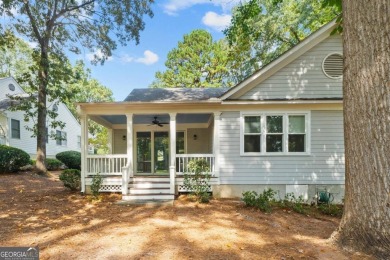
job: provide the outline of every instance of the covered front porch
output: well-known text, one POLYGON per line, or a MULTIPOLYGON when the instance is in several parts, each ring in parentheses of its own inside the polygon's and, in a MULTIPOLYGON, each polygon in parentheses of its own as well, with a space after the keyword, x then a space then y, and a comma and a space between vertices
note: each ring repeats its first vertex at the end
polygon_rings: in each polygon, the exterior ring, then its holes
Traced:
POLYGON ((88 188, 91 184, 93 176, 98 173, 103 176, 102 192, 121 192, 124 200, 144 200, 173 199, 175 194, 186 191, 183 182, 184 173, 189 172, 188 163, 192 160, 206 160, 209 167, 211 176, 210 185, 210 191, 213 184, 218 184, 218 131, 220 116, 219 112, 182 112, 150 113, 140 112, 120 114, 114 111, 107 111, 99 114, 94 111, 83 111, 81 118, 82 134, 81 138, 82 148, 82 192, 88 192, 88 188), (99 155, 88 153, 88 125, 89 119, 107 128, 109 140, 109 154, 99 155))

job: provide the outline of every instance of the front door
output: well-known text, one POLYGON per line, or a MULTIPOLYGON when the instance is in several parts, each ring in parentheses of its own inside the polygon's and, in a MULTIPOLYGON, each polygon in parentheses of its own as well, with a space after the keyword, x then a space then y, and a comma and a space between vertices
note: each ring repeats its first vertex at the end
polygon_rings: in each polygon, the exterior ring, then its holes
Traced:
POLYGON ((136 149, 137 167, 137 173, 142 174, 169 174, 169 132, 165 131, 157 131, 155 132, 137 132, 136 137, 136 141, 137 145, 136 149))

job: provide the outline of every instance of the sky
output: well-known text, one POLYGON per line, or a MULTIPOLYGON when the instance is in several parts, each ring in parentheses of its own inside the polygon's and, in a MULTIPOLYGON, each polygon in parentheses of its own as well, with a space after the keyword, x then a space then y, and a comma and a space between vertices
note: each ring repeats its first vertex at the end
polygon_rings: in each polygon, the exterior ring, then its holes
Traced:
MULTIPOLYGON (((211 33, 215 41, 225 36, 221 31, 229 25, 231 16, 231 8, 239 2, 239 0, 156 0, 152 7, 154 14, 153 18, 145 17, 145 30, 140 32, 140 42, 138 46, 133 42, 129 43, 126 47, 119 47, 113 52, 113 56, 103 65, 88 65, 92 72, 92 77, 113 91, 115 101, 123 101, 134 88, 146 88, 152 83, 156 72, 165 70, 165 63, 168 52, 177 46, 178 42, 182 40, 184 35, 189 33, 195 29, 205 29, 211 33)), ((90 64, 89 60, 93 57, 93 53, 85 52, 82 56, 86 64, 90 64)))

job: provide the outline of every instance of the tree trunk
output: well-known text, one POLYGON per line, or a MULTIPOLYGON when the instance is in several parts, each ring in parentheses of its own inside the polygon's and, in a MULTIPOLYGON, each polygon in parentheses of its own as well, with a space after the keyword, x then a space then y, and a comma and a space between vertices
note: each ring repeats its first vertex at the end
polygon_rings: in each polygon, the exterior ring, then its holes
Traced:
POLYGON ((47 169, 45 164, 46 158, 46 126, 47 110, 46 106, 47 90, 48 80, 49 62, 48 57, 47 48, 48 47, 44 46, 41 51, 41 55, 38 79, 39 77, 38 100, 38 106, 37 110, 38 114, 37 123, 37 147, 36 170, 40 173, 46 173, 47 169))
POLYGON ((338 230, 333 236, 340 245, 372 254, 381 259, 390 259, 390 7, 389 0, 343 0, 344 81, 344 117, 346 178, 345 211, 338 230))

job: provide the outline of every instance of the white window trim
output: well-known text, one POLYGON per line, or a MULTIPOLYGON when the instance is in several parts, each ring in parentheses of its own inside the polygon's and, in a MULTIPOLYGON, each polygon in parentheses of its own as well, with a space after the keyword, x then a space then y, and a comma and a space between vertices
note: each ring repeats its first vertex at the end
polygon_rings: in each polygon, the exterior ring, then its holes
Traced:
POLYGON ((309 156, 311 153, 310 146, 311 148, 311 111, 287 111, 283 110, 279 111, 274 110, 270 111, 250 111, 240 112, 240 156, 309 156), (266 130, 265 117, 273 115, 283 115, 283 138, 284 152, 266 152, 266 130), (288 152, 288 138, 284 137, 288 136, 288 115, 305 115, 305 131, 306 129, 305 138, 305 152, 288 152), (260 116, 261 126, 261 145, 260 152, 244 152, 244 116, 260 116))

